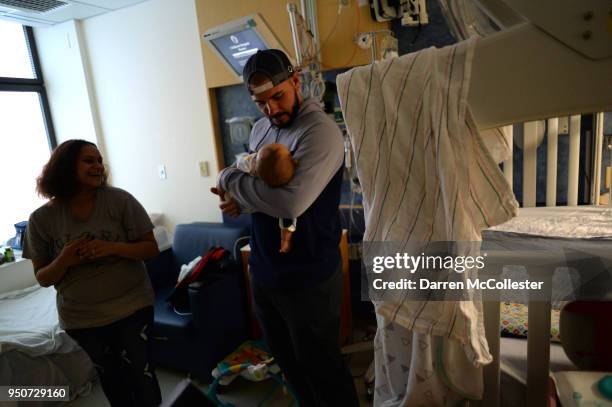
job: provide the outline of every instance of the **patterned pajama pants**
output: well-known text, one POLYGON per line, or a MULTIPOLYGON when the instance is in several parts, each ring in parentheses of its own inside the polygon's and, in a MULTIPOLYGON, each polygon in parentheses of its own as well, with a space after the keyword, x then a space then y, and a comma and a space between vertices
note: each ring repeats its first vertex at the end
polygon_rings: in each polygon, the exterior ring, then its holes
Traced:
POLYGON ((153 307, 146 307, 123 319, 106 326, 83 329, 71 329, 66 331, 86 352, 94 364, 99 375, 104 393, 112 406, 158 406, 161 402, 161 394, 156 376, 150 360, 150 344, 148 338, 149 327, 153 324, 153 307))
POLYGON ((461 345, 456 341, 441 337, 419 333, 408 329, 377 315, 378 328, 374 342, 375 360, 375 374, 374 407, 400 407, 463 406, 468 398, 479 398, 482 387, 482 370, 469 362, 461 345), (471 397, 467 392, 477 395, 471 397))

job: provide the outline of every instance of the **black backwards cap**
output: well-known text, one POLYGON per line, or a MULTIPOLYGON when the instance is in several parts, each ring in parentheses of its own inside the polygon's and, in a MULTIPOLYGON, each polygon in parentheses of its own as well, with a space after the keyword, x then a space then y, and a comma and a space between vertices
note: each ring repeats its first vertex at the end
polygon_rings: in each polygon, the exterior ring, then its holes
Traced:
POLYGON ((243 69, 243 78, 248 89, 251 94, 257 94, 266 91, 288 79, 293 75, 294 69, 289 59, 283 51, 276 49, 268 49, 266 50, 260 50, 249 58, 243 69), (255 88, 251 88, 248 84, 255 73, 263 74, 271 80, 255 88))

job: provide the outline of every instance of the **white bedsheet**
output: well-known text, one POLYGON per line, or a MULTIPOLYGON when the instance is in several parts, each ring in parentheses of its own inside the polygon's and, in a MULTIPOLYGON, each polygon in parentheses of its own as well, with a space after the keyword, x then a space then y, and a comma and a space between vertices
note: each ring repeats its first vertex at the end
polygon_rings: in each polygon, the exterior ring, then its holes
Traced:
MULTIPOLYGON (((535 254, 548 247, 551 251, 563 250, 565 262, 564 267, 557 267, 552 278, 553 287, 551 300, 553 307, 559 309, 565 301, 572 300, 575 292, 577 298, 602 300, 610 297, 610 265, 612 261, 612 209, 608 207, 580 206, 576 207, 552 207, 520 208, 518 216, 507 222, 487 230, 484 236, 491 241, 519 243, 522 248, 532 245, 535 254), (602 272, 593 274, 597 269, 602 272)), ((500 366, 502 373, 502 406, 526 406, 527 344, 527 339, 501 338, 500 349, 500 366)), ((576 369, 565 353, 561 345, 550 343, 550 372, 576 369)), ((519 265, 504 267, 504 271, 512 269, 525 269, 519 265)), ((527 302, 528 295, 525 291, 523 300, 516 302, 527 302)), ((507 247, 514 247, 509 243, 507 247)))
POLYGON ((612 208, 599 206, 585 206, 565 207, 550 207, 520 208, 518 216, 500 225, 493 227, 487 230, 525 234, 537 236, 582 239, 612 238, 612 208))
MULTIPOLYGON (((68 386, 70 400, 87 395, 91 389, 92 383, 97 378, 95 369, 87 354, 81 349, 74 352, 66 353, 58 353, 33 357, 17 350, 13 350, 0 354, 0 385, 27 386, 68 386)), ((40 402, 14 402, 0 403, 1 407, 17 407, 21 406, 36 407, 50 407, 67 405, 67 402, 58 402, 42 401, 40 402)))
MULTIPOLYGON (((545 256, 557 253, 558 262, 551 260, 550 271, 554 273, 552 299, 557 307, 562 301, 581 300, 612 300, 612 208, 598 206, 580 206, 576 207, 553 207, 523 208, 519 210, 519 216, 503 224, 488 229, 483 232, 484 246, 517 256, 504 266, 504 273, 510 273, 516 278, 523 277, 537 277, 527 275, 524 265, 545 256)), ((506 299, 513 302, 526 302, 527 291, 521 292, 512 292, 521 298, 506 299)))
POLYGON ((37 285, 28 288, 7 293, 0 295, 0 354, 16 349, 31 356, 47 355, 53 353, 67 353, 76 350, 79 346, 59 326, 56 305, 56 290, 52 287, 44 288, 37 285))

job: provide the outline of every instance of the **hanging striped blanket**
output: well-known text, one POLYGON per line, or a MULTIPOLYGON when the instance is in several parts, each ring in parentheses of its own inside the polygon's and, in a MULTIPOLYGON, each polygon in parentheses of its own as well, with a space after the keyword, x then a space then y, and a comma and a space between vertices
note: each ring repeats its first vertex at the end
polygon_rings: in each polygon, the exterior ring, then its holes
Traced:
MULTIPOLYGON (((414 248, 436 241, 480 242, 482 229, 502 223, 516 215, 518 206, 511 189, 489 151, 507 150, 509 146, 499 130, 488 131, 485 139, 477 130, 467 103, 472 58, 475 40, 467 41, 440 49, 431 48, 415 53, 350 70, 337 78, 340 101, 355 155, 357 170, 362 189, 366 228, 363 242, 394 242, 401 248, 414 248)), ((459 342, 473 366, 480 366, 491 361, 484 333, 480 301, 407 301, 405 292, 392 290, 380 301, 375 301, 376 312, 383 320, 417 333, 444 337, 459 342)))

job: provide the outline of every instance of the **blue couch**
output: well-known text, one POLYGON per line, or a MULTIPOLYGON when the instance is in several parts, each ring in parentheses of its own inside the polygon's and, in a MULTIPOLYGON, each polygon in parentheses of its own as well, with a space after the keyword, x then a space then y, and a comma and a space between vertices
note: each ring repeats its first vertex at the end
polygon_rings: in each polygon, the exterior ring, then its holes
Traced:
MULTIPOLYGON (((247 321, 246 294, 244 290, 244 278, 241 272, 228 273, 221 278, 191 284, 188 290, 191 309, 191 314, 180 314, 165 300, 175 285, 181 265, 208 251, 211 246, 220 246, 232 251, 237 241, 249 234, 246 219, 232 223, 215 223, 201 222, 177 225, 172 248, 162 252, 158 258, 146 263, 155 293, 155 314, 152 335, 152 356, 156 365, 183 371, 208 384, 212 379, 211 372, 218 362, 230 353, 247 338, 247 321)), ((247 239, 241 239, 246 245, 247 239)))

